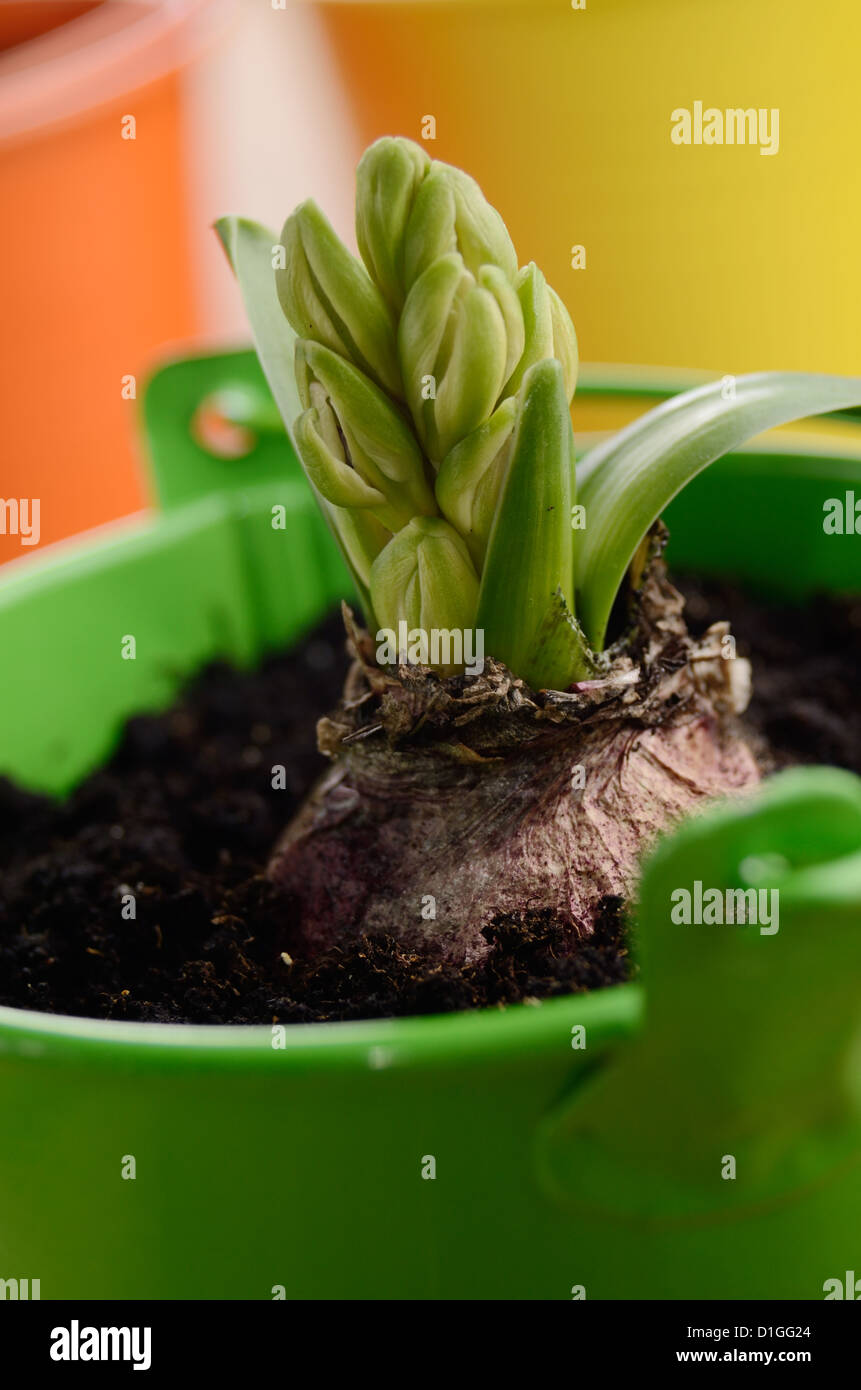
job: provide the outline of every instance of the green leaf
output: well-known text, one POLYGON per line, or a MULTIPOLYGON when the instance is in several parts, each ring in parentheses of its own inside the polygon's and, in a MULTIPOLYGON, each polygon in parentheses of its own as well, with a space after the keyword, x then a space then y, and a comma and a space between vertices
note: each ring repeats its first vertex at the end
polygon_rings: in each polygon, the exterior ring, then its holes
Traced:
POLYGON ((590 679, 601 675, 601 667, 590 648, 580 625, 569 609, 561 590, 557 589, 548 602, 545 615, 534 632, 524 666, 533 672, 544 673, 544 677, 530 682, 538 688, 564 689, 575 681, 590 679))
POLYGON ((555 359, 546 359, 530 367, 523 382, 509 465, 490 535, 480 590, 477 626, 484 629, 485 652, 499 660, 534 687, 563 689, 585 674, 568 643, 549 640, 545 625, 555 601, 558 622, 573 614, 573 559, 571 512, 574 494, 574 463, 573 436, 563 366, 555 359), (565 603, 556 601, 557 590, 565 603))
POLYGON ((730 396, 723 381, 692 390, 662 404, 606 442, 594 447, 578 465, 578 502, 585 507, 586 521, 575 558, 578 614, 587 637, 597 651, 603 646, 610 612, 627 569, 644 535, 676 494, 708 464, 767 429, 807 416, 861 405, 861 379, 811 374, 774 372, 737 377, 730 396))
POLYGON ((278 244, 278 237, 260 223, 230 215, 218 220, 214 227, 236 276, 262 368, 291 440, 293 436, 293 425, 303 411, 294 376, 294 355, 297 336, 286 319, 277 296, 272 251, 278 244))
MULTIPOLYGON (((293 429, 302 409, 294 374, 295 333, 285 317, 278 299, 272 257, 279 240, 265 226, 246 219, 231 216, 220 219, 214 227, 237 278, 261 366, 296 454, 301 458, 293 429)), ((387 534, 373 519, 360 514, 359 519, 326 501, 309 479, 309 483, 333 533, 350 572, 367 622, 372 623, 373 615, 366 575, 387 534)))

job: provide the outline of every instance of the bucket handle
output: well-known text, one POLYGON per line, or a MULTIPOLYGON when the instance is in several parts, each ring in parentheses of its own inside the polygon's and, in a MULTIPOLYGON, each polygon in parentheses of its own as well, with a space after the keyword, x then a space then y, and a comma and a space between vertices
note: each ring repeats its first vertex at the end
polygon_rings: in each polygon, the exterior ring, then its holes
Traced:
POLYGON ((545 1117, 538 1132, 536 1158, 541 1186, 555 1203, 657 1225, 731 1217, 794 1200, 861 1160, 861 778, 833 768, 803 768, 780 773, 752 796, 690 819, 660 844, 644 868, 637 919, 646 996, 645 1024, 635 1040, 600 1069, 589 1072, 545 1117), (749 921, 728 923, 730 902, 735 918, 743 894, 749 921))

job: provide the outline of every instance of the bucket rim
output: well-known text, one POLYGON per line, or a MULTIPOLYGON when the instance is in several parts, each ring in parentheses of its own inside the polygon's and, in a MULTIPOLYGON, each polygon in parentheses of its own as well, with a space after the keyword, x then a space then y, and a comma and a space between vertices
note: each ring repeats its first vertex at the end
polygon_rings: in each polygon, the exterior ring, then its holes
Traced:
POLYGON ((137 1070, 150 1069, 239 1070, 257 1072, 298 1071, 361 1072, 423 1067, 442 1067, 531 1057, 570 1048, 572 1030, 580 1025, 588 1030, 590 1049, 634 1036, 641 1020, 645 996, 639 984, 625 983, 583 994, 567 995, 536 1003, 445 1014, 338 1022, 292 1023, 277 1025, 190 1024, 122 1021, 57 1015, 0 1006, 0 1058, 17 1058, 46 1063, 96 1064, 137 1070))
POLYGON ((0 55, 0 148, 27 138, 37 137, 61 124, 71 127, 181 69, 216 38, 234 11, 234 0, 155 0, 128 7, 129 19, 123 18, 123 4, 111 0, 0 55))

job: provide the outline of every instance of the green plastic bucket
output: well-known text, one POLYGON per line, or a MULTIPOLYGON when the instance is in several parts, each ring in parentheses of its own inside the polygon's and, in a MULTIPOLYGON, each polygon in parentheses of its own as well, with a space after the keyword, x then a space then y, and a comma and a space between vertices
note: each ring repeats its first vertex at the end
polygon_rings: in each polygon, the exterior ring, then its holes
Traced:
MULTIPOLYGON (((858 1263, 861 1225, 861 1067, 861 780, 829 769, 804 769, 776 779, 748 803, 694 818, 661 845, 644 874, 639 915, 643 984, 477 1014, 270 1029, 109 1023, 0 1009, 0 1279, 40 1279, 41 1298, 812 1298, 858 1263), (732 887, 745 859, 782 855, 780 931, 684 929, 669 923, 668 892, 693 878, 732 887)), ((336 553, 277 425, 267 421, 261 377, 250 353, 172 364, 151 382, 145 408, 161 510, 7 566, 0 576, 0 648, 4 655, 0 770, 34 788, 63 794, 109 753, 127 716, 168 705, 187 676, 216 655, 245 665, 303 632, 349 588, 336 553), (214 458, 190 436, 201 399, 223 390, 256 404, 256 437, 244 458, 214 458), (121 643, 134 634, 137 659, 121 660, 121 643), (282 507, 287 527, 273 527, 273 508, 282 507)), ((730 574, 799 601, 814 589, 861 591, 861 537, 823 534, 823 502, 861 485, 861 434, 850 424, 776 436, 707 470, 668 511, 676 566, 730 574)), ((679 379, 587 372, 583 400, 621 394, 636 402, 677 389, 679 379)))

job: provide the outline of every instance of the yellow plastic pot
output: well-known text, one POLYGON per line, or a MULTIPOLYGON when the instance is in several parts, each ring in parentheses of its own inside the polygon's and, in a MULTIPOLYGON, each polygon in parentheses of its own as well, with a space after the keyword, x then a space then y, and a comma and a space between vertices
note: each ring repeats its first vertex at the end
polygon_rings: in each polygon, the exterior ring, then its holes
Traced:
POLYGON ((722 374, 776 368, 859 373, 857 314, 847 310, 861 302, 858 56, 861 45, 861 9, 855 0, 832 0, 824 10, 804 0, 577 0, 439 0, 375 3, 332 0, 319 6, 351 95, 363 144, 387 132, 421 139, 433 117, 436 138, 426 143, 431 154, 470 170, 507 222, 522 262, 535 259, 570 306, 586 360, 656 364, 681 361, 722 374), (760 146, 674 144, 672 113, 699 102, 706 108, 779 110, 777 153, 763 156, 760 146), (573 247, 585 248, 585 268, 572 269, 573 247))

